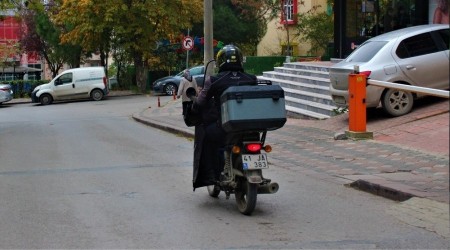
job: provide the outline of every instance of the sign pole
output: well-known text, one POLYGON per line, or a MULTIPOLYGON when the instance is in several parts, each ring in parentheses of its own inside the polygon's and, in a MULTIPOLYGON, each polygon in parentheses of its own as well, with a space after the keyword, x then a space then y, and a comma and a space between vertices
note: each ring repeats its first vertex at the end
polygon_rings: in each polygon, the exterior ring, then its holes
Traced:
MULTIPOLYGON (((191 50, 187 50, 186 53, 186 69, 189 68, 189 51, 191 50)), ((190 36, 190 29, 188 29, 187 36, 190 36)))

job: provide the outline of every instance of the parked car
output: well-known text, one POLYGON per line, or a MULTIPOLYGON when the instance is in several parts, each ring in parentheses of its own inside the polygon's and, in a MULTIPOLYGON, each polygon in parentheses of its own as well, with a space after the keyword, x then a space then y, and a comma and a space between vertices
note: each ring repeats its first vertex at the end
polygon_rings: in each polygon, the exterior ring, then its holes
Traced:
MULTIPOLYGON (((156 93, 163 93, 167 95, 173 95, 173 91, 177 92, 181 79, 182 79, 183 71, 182 71, 177 74, 173 76, 169 76, 158 79, 153 83, 153 91, 156 93)), ((199 86, 203 86, 204 79, 205 67, 203 66, 197 66, 195 67, 189 68, 190 72, 190 73, 196 80, 196 81, 199 86)))
POLYGON ((4 103, 2 102, 7 102, 13 99, 13 93, 11 85, 7 84, 0 84, 0 104, 4 103))
POLYGON ((81 68, 69 69, 56 76, 53 80, 48 83, 37 86, 32 92, 31 97, 33 103, 39 102, 43 105, 51 104, 54 101, 64 100, 83 99, 90 98, 96 101, 102 100, 109 92, 107 79, 103 67, 85 67, 81 68))
MULTIPOLYGON (((383 34, 370 39, 363 43, 344 60, 330 67, 330 89, 332 98, 337 107, 348 107, 348 76, 354 69, 355 64, 359 66, 360 73, 365 74, 369 79, 445 90, 449 88, 449 25, 431 24, 410 27, 383 34)), ((377 87, 369 84, 367 88, 366 101, 366 107, 377 107, 380 103, 385 112, 392 116, 401 116, 411 111, 415 99, 424 95, 404 91, 377 87)))

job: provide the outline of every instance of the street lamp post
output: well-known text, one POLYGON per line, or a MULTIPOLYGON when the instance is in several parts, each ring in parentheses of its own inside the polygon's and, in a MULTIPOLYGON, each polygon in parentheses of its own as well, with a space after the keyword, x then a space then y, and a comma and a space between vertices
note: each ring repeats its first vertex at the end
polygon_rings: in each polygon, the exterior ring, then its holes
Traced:
MULTIPOLYGON (((213 4, 212 0, 204 0, 204 65, 206 66, 210 61, 214 59, 213 42, 213 7, 212 9, 213 4)), ((206 73, 207 77, 208 76, 212 75, 212 71, 214 67, 208 67, 206 73)), ((214 62, 213 62, 209 65, 214 66, 214 62)))

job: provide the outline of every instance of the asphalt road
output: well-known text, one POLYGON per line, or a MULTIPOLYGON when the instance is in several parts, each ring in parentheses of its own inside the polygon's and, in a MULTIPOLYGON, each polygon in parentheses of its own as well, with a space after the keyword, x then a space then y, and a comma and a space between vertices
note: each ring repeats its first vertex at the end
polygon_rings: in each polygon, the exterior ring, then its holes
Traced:
MULTIPOLYGON (((84 101, 41 106, 33 104, 0 105, 0 248, 18 248, 22 249, 39 248, 172 248, 254 248, 295 249, 304 248, 339 249, 412 248, 448 248, 448 240, 424 229, 406 224, 390 213, 399 203, 349 188, 326 180, 303 175, 301 171, 292 172, 288 169, 273 165, 264 175, 280 184, 280 191, 273 195, 259 195, 255 213, 250 217, 239 214, 232 196, 229 201, 221 194, 218 199, 209 198, 205 189, 198 189, 193 193, 191 184, 192 140, 164 132, 133 121, 130 115, 155 103, 155 97, 133 96, 112 98, 99 102, 84 101)), ((162 103, 166 100, 172 97, 162 97, 162 103)))

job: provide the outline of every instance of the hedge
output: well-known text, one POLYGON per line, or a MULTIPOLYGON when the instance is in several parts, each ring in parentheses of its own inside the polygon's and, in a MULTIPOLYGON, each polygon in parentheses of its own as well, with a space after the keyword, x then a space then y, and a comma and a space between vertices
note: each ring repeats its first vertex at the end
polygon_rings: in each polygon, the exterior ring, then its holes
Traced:
POLYGON ((6 84, 10 84, 12 88, 14 98, 26 98, 31 96, 31 94, 35 87, 41 84, 44 84, 50 82, 47 80, 15 80, 13 81, 1 81, 0 83, 6 84))

